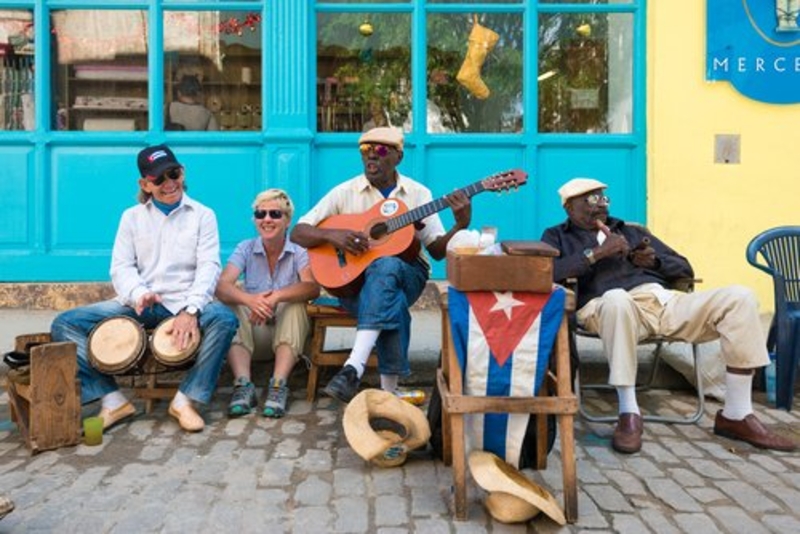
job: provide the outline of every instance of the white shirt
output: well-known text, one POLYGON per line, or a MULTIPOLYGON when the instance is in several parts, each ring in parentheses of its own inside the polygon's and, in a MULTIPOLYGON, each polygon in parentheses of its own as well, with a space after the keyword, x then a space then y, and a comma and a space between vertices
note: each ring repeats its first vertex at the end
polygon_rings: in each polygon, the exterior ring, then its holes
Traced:
POLYGON ((167 216, 150 201, 127 209, 122 215, 113 247, 110 274, 117 296, 116 300, 123 305, 134 306, 141 296, 149 291, 161 296, 163 305, 174 314, 190 304, 201 310, 212 300, 221 268, 219 256, 219 239, 216 217, 213 211, 184 194, 180 205, 167 216))

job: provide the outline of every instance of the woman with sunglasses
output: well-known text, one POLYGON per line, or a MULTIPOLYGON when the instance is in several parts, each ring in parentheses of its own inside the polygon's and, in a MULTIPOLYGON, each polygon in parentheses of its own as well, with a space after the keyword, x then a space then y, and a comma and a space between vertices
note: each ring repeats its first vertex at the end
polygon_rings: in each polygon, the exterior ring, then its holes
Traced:
MULTIPOLYGON (((344 366, 324 388, 325 394, 347 404, 355 395, 373 346, 377 348, 381 386, 385 391, 397 392, 399 378, 410 373, 408 354, 411 320, 409 308, 422 294, 430 274, 430 268, 426 253, 436 260, 445 258, 447 242, 458 230, 468 227, 471 217, 471 203, 461 190, 445 197, 454 215, 455 225, 446 232, 437 212, 427 216, 417 225, 412 244, 402 256, 388 256, 375 259, 363 272, 364 283, 355 296, 340 297, 341 304, 359 320, 353 348, 344 366)), ((401 130, 389 127, 378 127, 363 133, 358 141, 364 172, 334 188, 308 213, 300 218, 292 233, 292 239, 307 248, 325 245, 358 256, 370 249, 370 236, 361 231, 339 228, 323 228, 318 225, 333 215, 362 214, 385 200, 398 199, 411 210, 433 201, 431 190, 420 183, 399 173, 397 167, 403 159, 404 136, 401 130)), ((384 202, 381 207, 396 207, 398 202, 384 202)), ((387 217, 394 213, 384 212, 387 217)))
POLYGON ((139 180, 139 204, 125 211, 121 218, 112 252, 110 275, 117 295, 115 299, 73 309, 58 315, 50 328, 53 341, 70 341, 76 343, 82 404, 101 399, 100 416, 106 429, 134 415, 135 408, 119 389, 114 377, 91 366, 87 353, 88 339, 93 328, 106 318, 125 316, 135 320, 149 331, 168 319, 175 318, 169 334, 178 350, 183 351, 199 341, 197 356, 181 382, 168 410, 184 431, 197 432, 204 428, 204 420, 196 411, 194 403, 207 404, 216 389, 218 377, 237 324, 235 316, 226 306, 213 300, 215 285, 220 272, 218 227, 213 210, 186 196, 184 169, 166 144, 146 147, 138 154, 139 180))
POLYGON ((270 189, 258 194, 253 203, 253 220, 258 236, 241 242, 229 258, 218 283, 216 294, 221 301, 231 306, 239 319, 240 327, 228 353, 228 360, 234 375, 234 391, 228 409, 229 416, 236 417, 248 414, 257 406, 256 390, 251 378, 251 360, 259 340, 266 339, 271 332, 272 341, 271 346, 275 357, 273 374, 268 382, 266 399, 262 415, 273 418, 283 417, 286 413, 289 394, 288 379, 302 352, 309 330, 309 323, 305 309, 306 302, 319 296, 319 287, 312 276, 307 251, 288 239, 288 231, 293 215, 293 204, 288 194, 279 189, 270 189), (235 283, 243 274, 243 283, 241 288, 235 283))

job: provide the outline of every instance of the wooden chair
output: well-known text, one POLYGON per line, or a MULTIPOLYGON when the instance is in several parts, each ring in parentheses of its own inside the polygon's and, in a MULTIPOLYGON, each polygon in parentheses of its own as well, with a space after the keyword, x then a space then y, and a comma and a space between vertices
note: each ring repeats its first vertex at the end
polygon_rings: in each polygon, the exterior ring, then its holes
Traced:
POLYGON ((31 455, 39 452, 78 444, 81 434, 80 421, 81 411, 79 382, 77 378, 76 344, 68 342, 54 343, 50 341, 50 333, 18 335, 15 341, 15 352, 30 352, 29 374, 24 378, 10 371, 7 383, 11 416, 11 420, 16 423, 31 455))
MULTIPOLYGON (((549 371, 537 397, 507 397, 471 396, 463 394, 463 379, 453 344, 448 309, 446 288, 440 288, 440 306, 442 313, 442 366, 437 372, 436 383, 442 402, 443 462, 447 465, 452 465, 455 489, 455 508, 457 520, 466 520, 468 516, 464 414, 485 413, 528 413, 536 415, 537 433, 537 469, 546 469, 547 451, 547 414, 556 415, 560 437, 565 516, 568 522, 574 523, 578 517, 577 484, 574 444, 574 417, 578 409, 577 399, 572 391, 567 316, 563 319, 558 332, 553 354, 555 371, 549 371)), ((572 298, 567 298, 567 309, 571 306, 572 298)))
MULTIPOLYGON (((307 400, 311 402, 315 401, 319 378, 320 367, 329 366, 342 367, 349 356, 351 348, 344 349, 326 350, 325 345, 328 328, 356 328, 358 320, 341 307, 312 302, 306 305, 306 309, 311 326, 311 338, 309 348, 309 365, 307 387, 307 400)), ((373 352, 367 363, 368 367, 377 368, 377 355, 373 352)))

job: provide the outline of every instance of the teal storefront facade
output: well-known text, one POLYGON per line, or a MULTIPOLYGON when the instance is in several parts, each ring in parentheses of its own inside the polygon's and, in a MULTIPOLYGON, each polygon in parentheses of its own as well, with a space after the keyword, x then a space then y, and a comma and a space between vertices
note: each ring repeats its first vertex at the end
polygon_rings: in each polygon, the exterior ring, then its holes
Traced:
MULTIPOLYGON (((528 173, 528 183, 516 191, 482 194, 473 199, 473 227, 498 226, 500 239, 538 239, 543 229, 564 219, 555 190, 572 176, 592 176, 609 184, 615 215, 646 222, 645 0, 460 2, 415 0, 376 2, 280 0, 244 1, 38 1, 0 2, 0 14, 15 21, 5 35, 3 87, 5 126, 0 132, 0 282, 107 281, 112 244, 121 212, 136 202, 137 184, 136 153, 146 145, 167 142, 185 166, 189 195, 216 210, 224 261, 239 241, 254 235, 250 204, 257 193, 272 186, 287 190, 301 215, 334 185, 360 172, 357 139, 365 126, 369 105, 385 88, 366 85, 364 71, 391 56, 378 42, 383 20, 400 20, 393 28, 408 37, 393 60, 402 62, 404 79, 390 91, 387 116, 402 114, 406 119, 390 121, 406 130, 405 156, 400 171, 428 185, 436 198, 498 172, 519 167, 528 173), (459 85, 452 74, 465 57, 472 16, 501 36, 479 74, 508 103, 496 121, 478 121, 494 96, 481 102, 459 85), (204 103, 217 117, 221 129, 209 131, 165 130, 175 85, 195 68, 205 87, 204 103), (84 56, 109 52, 103 40, 121 14, 136 14, 141 43, 98 61, 84 56), (188 36, 190 27, 222 36, 210 45, 203 33, 192 46, 204 60, 175 67, 185 56, 186 42, 178 53, 170 51, 175 33, 188 36), (430 127, 432 105, 454 119, 443 127, 430 127), (374 34, 340 37, 343 23, 352 20, 354 33, 367 23, 374 34), (336 103, 325 91, 344 80, 352 84, 336 103), (29 88, 18 106, 12 98, 27 75, 29 88), (363 38, 378 44, 353 52, 351 43, 363 38), (445 82, 433 85, 431 72, 445 72, 445 82), (464 45, 456 49, 445 44, 452 34, 464 45), (107 110, 121 100, 134 110, 107 110), (507 88, 491 75, 514 78, 507 88), (203 72, 207 64, 223 66, 214 73, 203 72), (112 71, 113 83, 97 77, 112 71), (452 28, 445 39, 435 29, 452 28), (101 24, 87 24, 88 12, 101 24), (17 86, 8 82, 13 69, 17 86)), ((443 264, 435 267, 434 278, 444 278, 443 264)), ((448 212, 441 213, 446 226, 453 221, 448 212)))

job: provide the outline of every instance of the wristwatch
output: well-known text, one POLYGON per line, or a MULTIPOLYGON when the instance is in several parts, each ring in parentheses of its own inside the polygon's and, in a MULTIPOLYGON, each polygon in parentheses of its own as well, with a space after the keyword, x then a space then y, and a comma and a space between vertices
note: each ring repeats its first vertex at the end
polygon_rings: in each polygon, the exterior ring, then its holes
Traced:
POLYGON ((194 317, 198 317, 200 313, 199 309, 195 306, 191 305, 189 305, 184 308, 181 311, 185 312, 190 315, 194 317))
POLYGON ((594 254, 592 249, 591 248, 588 248, 584 249, 583 254, 587 260, 590 265, 592 265, 596 262, 594 254))

